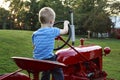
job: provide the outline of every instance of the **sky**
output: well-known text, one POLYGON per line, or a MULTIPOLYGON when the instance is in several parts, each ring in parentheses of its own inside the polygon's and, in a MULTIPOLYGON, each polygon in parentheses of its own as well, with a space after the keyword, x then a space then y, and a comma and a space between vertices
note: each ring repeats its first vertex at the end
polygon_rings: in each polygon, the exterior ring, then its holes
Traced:
POLYGON ((6 2, 3 1, 5 0, 0 0, 0 7, 2 7, 6 9, 7 10, 9 10, 10 1, 6 2))
POLYGON ((120 28, 120 16, 113 16, 109 18, 111 19, 111 21, 115 24, 115 28, 120 28))

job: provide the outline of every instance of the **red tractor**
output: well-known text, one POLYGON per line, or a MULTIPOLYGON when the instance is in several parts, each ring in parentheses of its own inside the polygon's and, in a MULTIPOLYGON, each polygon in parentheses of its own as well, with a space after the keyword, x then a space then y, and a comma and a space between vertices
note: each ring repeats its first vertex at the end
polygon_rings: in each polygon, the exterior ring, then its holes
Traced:
POLYGON ((106 80, 107 78, 107 74, 106 72, 102 70, 102 65, 103 67, 102 62, 103 62, 102 60, 102 56, 105 55, 106 55, 110 53, 110 48, 108 47, 104 48, 104 50, 105 54, 103 54, 103 52, 102 47, 98 46, 99 45, 95 45, 87 46, 83 45, 83 39, 80 40, 82 45, 77 46, 79 47, 74 47, 68 44, 70 47, 71 48, 62 49, 57 51, 56 53, 58 56, 57 60, 60 62, 65 64, 66 65, 68 66, 64 68, 63 69, 65 80, 106 80))
MULTIPOLYGON (((67 40, 66 41, 61 37, 59 37, 55 40, 60 40, 65 43, 64 44, 56 48, 55 50, 59 50, 56 52, 56 53, 58 57, 57 58, 58 62, 49 61, 45 60, 35 60, 31 58, 17 57, 12 57, 12 58, 20 69, 12 73, 5 74, 0 76, 0 80, 39 80, 39 72, 42 71, 48 70, 52 69, 56 67, 61 67, 63 68, 64 76, 65 79, 63 80, 107 80, 107 73, 105 71, 104 72, 102 67, 103 65, 103 60, 102 62, 103 55, 105 55, 109 54, 111 50, 110 49, 109 47, 105 47, 103 50, 102 47, 97 45, 90 45, 88 46, 84 45, 84 39, 80 39, 80 43, 82 43, 77 47, 73 47, 75 46, 71 45, 68 43, 70 39, 71 35, 71 28, 69 28, 69 35, 67 40), (26 70, 29 74, 32 73, 33 75, 33 79, 30 78, 30 74, 29 76, 20 72, 22 70, 26 70), (62 49, 66 44, 67 46, 68 44, 69 48, 62 49), (104 54, 103 52, 104 50, 104 54)), ((59 23, 55 23, 57 24, 61 23, 60 21, 59 23)), ((108 79, 111 80, 113 79, 108 79)))
MULTIPOLYGON (((102 47, 101 46, 95 45, 90 45, 88 46, 84 45, 84 39, 82 38, 81 37, 80 42, 81 44, 79 46, 75 47, 74 46, 69 44, 68 42, 70 38, 71 37, 68 37, 68 39, 66 42, 63 38, 59 37, 58 36, 58 40, 60 40, 65 43, 62 47, 65 45, 67 45, 70 47, 68 48, 62 49, 57 51, 56 53, 58 56, 57 58, 58 62, 63 63, 68 67, 64 67, 63 69, 65 80, 106 80, 107 78, 107 73, 102 69, 103 63, 102 64, 103 60, 102 62, 103 55, 106 55, 105 56, 111 52, 109 51, 111 51, 109 47, 105 47, 103 51, 102 47), (104 53, 103 52, 104 50, 104 53)), ((73 32, 71 27, 74 27, 72 26, 69 28, 70 32, 69 30, 69 35, 70 36, 75 37, 73 36, 74 30, 73 32)), ((72 43, 74 41, 74 37, 73 39, 72 43)), ((60 23, 55 23, 58 24, 60 23)), ((59 49, 58 47, 57 49, 59 49)), ((111 78, 110 80, 112 80, 111 78)))

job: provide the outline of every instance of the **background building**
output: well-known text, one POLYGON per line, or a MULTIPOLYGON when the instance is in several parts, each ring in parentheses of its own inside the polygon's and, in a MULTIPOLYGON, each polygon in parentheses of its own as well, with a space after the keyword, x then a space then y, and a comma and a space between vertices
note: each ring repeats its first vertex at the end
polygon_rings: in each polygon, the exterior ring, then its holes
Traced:
POLYGON ((114 26, 112 28, 112 33, 115 33, 115 37, 119 39, 120 39, 120 16, 111 16, 110 18, 114 24, 114 26))

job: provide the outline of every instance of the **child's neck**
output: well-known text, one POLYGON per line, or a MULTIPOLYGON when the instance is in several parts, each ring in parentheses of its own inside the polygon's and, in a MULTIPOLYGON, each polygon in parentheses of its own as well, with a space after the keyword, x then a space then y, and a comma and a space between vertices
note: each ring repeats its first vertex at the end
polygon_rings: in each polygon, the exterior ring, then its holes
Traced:
POLYGON ((41 24, 41 28, 50 27, 52 27, 52 24, 41 24))

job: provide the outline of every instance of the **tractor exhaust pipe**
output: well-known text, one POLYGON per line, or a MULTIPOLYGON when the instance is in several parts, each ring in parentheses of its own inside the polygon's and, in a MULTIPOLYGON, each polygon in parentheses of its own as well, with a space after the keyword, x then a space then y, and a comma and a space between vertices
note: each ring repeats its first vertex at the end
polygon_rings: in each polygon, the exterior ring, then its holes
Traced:
POLYGON ((75 28, 74 24, 73 11, 71 9, 69 12, 71 15, 71 23, 70 28, 71 26, 71 31, 72 35, 71 36, 72 44, 74 47, 75 41, 75 28))

